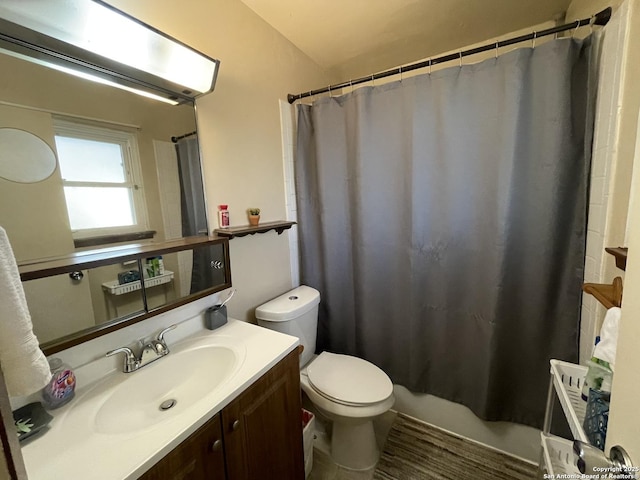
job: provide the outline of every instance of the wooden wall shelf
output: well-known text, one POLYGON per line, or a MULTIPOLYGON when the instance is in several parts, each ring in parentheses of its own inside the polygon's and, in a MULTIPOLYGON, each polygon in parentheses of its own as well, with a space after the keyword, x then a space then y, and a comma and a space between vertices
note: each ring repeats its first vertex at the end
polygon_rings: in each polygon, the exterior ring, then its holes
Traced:
POLYGON ((248 235, 253 235, 257 233, 265 233, 271 230, 275 230, 280 235, 284 230, 289 229, 297 222, 289 221, 276 221, 274 222, 268 222, 262 223, 256 226, 246 225, 242 226, 230 227, 222 229, 215 229, 214 233, 219 236, 231 239, 235 237, 242 237, 248 235))
POLYGON ((605 284, 585 283, 582 288, 584 292, 592 295, 607 309, 621 306, 622 296, 622 290, 623 290, 621 277, 615 277, 612 284, 605 284))
POLYGON ((622 270, 626 270, 626 264, 627 258, 628 248, 620 247, 615 248, 611 247, 607 247, 609 248, 605 248, 605 251, 615 257, 616 267, 622 270))

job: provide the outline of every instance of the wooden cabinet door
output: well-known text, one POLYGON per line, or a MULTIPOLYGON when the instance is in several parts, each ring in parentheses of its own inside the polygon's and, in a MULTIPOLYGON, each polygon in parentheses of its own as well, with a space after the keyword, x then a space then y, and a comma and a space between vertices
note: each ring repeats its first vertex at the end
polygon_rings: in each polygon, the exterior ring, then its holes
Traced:
POLYGON ((299 368, 299 353, 295 349, 222 411, 222 419, 228 480, 304 480, 304 473, 299 368))
POLYGON ((140 480, 225 480, 225 466, 220 417, 219 413, 177 447, 141 477, 140 480))

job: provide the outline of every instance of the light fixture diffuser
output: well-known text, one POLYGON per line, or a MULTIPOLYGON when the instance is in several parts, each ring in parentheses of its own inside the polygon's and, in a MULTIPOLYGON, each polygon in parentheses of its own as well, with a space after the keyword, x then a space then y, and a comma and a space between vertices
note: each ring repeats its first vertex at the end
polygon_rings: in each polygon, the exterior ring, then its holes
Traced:
POLYGON ((220 62, 197 51, 100 1, 83 0, 3 0, 0 4, 0 48, 11 51, 14 55, 67 72, 71 70, 76 75, 110 84, 152 97, 159 97, 174 103, 192 100, 213 90, 220 62))

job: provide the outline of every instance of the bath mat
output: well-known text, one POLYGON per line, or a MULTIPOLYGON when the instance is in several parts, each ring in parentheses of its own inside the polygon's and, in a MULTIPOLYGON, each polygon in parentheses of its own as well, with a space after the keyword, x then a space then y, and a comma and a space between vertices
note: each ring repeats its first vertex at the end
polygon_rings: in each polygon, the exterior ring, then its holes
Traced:
POLYGON ((382 455, 373 476, 374 480, 532 480, 538 478, 537 466, 517 458, 449 433, 399 413, 389 433, 382 455))

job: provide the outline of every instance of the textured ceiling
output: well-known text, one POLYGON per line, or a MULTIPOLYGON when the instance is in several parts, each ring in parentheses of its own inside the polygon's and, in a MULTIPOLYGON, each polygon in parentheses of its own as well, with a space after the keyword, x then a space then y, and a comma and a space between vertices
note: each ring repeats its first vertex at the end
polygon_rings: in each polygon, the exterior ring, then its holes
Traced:
POLYGON ((554 19, 562 19, 571 0, 316 0, 240 0, 327 71, 337 81, 364 75, 493 38, 503 34, 554 19))

